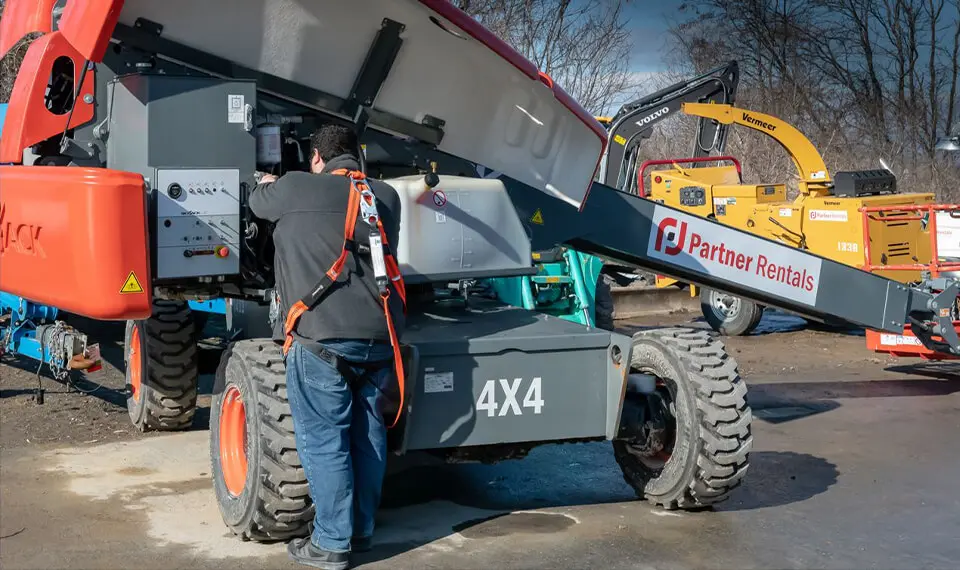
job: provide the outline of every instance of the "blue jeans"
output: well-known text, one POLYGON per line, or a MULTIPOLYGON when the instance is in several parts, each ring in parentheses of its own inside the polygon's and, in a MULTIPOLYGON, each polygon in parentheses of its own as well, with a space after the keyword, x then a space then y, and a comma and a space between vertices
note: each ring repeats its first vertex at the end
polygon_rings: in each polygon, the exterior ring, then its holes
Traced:
POLYGON ((297 450, 306 474, 315 508, 314 530, 311 537, 315 546, 328 551, 340 552, 350 550, 351 537, 371 537, 374 529, 374 517, 380 501, 386 458, 386 429, 381 411, 383 395, 393 377, 392 349, 389 344, 362 340, 337 340, 322 343, 327 349, 353 362, 387 361, 385 367, 368 375, 354 393, 346 379, 331 365, 296 342, 291 346, 286 363, 287 390, 293 418, 297 450))

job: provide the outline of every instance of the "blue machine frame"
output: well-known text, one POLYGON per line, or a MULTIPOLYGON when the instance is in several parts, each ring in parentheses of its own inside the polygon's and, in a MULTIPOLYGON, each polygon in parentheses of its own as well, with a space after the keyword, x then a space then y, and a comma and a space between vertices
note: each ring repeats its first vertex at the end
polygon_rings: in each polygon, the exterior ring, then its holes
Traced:
POLYGON ((226 304, 224 299, 218 299, 220 298, 203 301, 189 301, 188 304, 191 310, 205 313, 209 313, 222 315, 226 315, 226 304))
POLYGON ((97 355, 87 355, 88 348, 86 336, 71 328, 62 321, 57 320, 59 310, 54 307, 34 303, 24 298, 0 291, 0 315, 8 316, 8 321, 0 327, 0 353, 17 354, 47 364, 55 377, 63 378, 70 369, 79 368, 91 370, 99 364, 97 355))

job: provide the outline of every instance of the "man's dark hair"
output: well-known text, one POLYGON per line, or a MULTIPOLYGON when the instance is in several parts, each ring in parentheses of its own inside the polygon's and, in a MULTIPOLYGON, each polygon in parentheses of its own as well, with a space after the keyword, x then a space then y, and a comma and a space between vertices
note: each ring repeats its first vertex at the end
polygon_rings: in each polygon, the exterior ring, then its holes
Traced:
POLYGON ((325 163, 337 156, 346 155, 357 157, 359 150, 358 138, 354 129, 350 127, 332 124, 327 124, 316 130, 311 136, 311 153, 316 150, 321 158, 325 163))

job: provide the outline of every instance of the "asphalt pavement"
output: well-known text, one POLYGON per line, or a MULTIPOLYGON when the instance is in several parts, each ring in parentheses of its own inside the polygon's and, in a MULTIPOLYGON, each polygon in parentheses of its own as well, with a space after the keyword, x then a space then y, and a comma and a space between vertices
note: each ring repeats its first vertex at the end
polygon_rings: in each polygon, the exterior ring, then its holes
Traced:
MULTIPOLYGON (((960 568, 960 442, 960 378, 951 367, 890 370, 886 362, 834 365, 828 353, 834 347, 852 350, 863 341, 819 336, 799 344, 786 334, 730 341, 756 371, 749 376, 756 442, 745 484, 727 501, 709 512, 667 512, 637 500, 621 476, 608 443, 538 447, 527 458, 493 465, 415 466, 394 472, 387 481, 373 552, 358 556, 357 567, 374 569, 487 568, 593 568, 614 569, 811 568, 960 568), (776 374, 761 365, 765 351, 799 363, 776 374), (808 367, 815 357, 823 365, 808 367)), ((287 559, 284 545, 242 542, 228 533, 219 516, 211 487, 207 430, 84 444, 58 442, 3 447, 0 468, 0 563, 3 568, 187 568, 196 569, 299 568, 287 559)))

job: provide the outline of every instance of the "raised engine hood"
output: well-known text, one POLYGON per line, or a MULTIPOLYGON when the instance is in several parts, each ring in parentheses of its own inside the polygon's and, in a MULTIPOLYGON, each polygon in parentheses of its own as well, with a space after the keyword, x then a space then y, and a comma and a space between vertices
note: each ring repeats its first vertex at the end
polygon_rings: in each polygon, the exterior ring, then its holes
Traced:
POLYGON ((604 127, 534 66, 446 0, 201 0, 125 0, 119 18, 120 24, 133 27, 140 17, 162 25, 162 38, 342 99, 349 96, 373 42, 386 17, 403 25, 401 48, 372 108, 420 124, 426 116, 442 119, 444 133, 439 149, 503 174, 559 198, 577 207, 582 207, 607 140, 604 127))

